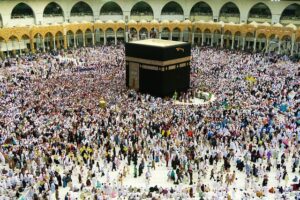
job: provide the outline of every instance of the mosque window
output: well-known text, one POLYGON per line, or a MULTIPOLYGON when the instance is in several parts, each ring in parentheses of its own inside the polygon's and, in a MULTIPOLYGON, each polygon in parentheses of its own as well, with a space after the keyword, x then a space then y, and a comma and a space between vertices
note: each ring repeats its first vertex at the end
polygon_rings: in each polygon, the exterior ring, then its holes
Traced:
POLYGON ((117 3, 113 2, 109 2, 105 3, 102 7, 100 11, 100 15, 123 15, 122 9, 121 8, 117 3))
POLYGON ((142 1, 137 3, 136 3, 131 10, 131 15, 146 15, 150 16, 149 15, 153 16, 153 11, 151 7, 148 3, 142 1))
POLYGON ((33 11, 31 7, 24 3, 20 3, 18 4, 14 7, 12 11, 11 16, 12 19, 19 18, 27 18, 34 17, 34 15, 33 11))
POLYGON ((93 14, 93 12, 91 8, 87 3, 81 1, 77 3, 73 6, 73 7, 71 11, 71 16, 92 16, 93 14))
POLYGON ((46 7, 45 7, 43 15, 44 17, 59 16, 63 16, 63 11, 61 7, 56 3, 54 2, 49 3, 46 7))
POLYGON ((259 3, 255 5, 251 8, 251 9, 249 13, 249 17, 252 18, 271 18, 272 16, 271 12, 268 6, 267 6, 263 3, 259 3))
POLYGON ((181 6, 177 3, 173 1, 172 1, 168 3, 163 7, 161 14, 162 15, 183 15, 183 10, 181 6))
POLYGON ((300 5, 298 4, 292 4, 290 5, 286 8, 284 10, 281 16, 281 20, 300 20, 300 5))
POLYGON ((194 16, 198 15, 201 16, 209 16, 213 14, 211 7, 206 3, 204 2, 199 2, 193 6, 191 10, 191 14, 189 15, 194 16))
POLYGON ((228 2, 230 3, 226 3, 225 6, 224 4, 220 12, 220 16, 227 17, 238 17, 240 16, 240 12, 238 7, 236 6, 237 5, 231 2, 228 2))

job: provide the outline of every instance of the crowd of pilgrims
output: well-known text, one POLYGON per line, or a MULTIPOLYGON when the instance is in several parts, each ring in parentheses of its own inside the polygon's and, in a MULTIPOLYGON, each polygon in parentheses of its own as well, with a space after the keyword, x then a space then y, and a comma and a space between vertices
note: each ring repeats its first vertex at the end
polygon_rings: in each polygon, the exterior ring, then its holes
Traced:
POLYGON ((299 90, 299 63, 292 63, 288 57, 283 57, 218 49, 194 47, 192 51, 191 72, 191 89, 184 95, 191 99, 195 90, 203 89, 216 95, 216 101, 203 105, 175 106, 173 98, 159 98, 129 90, 125 87, 125 65, 124 46, 120 44, 115 46, 90 47, 70 50, 66 52, 39 53, 4 59, 0 64, 0 199, 96 199, 219 199, 292 199, 299 198, 299 177, 300 173, 299 160, 300 131, 299 90))

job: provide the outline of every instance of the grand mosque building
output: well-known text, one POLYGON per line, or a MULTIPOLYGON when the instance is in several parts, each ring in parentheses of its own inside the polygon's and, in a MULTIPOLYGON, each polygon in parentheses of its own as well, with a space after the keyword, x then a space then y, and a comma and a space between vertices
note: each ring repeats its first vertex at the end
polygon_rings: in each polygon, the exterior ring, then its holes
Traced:
POLYGON ((161 0, 138 1, 134 0, 107 1, 103 0, 87 0, 83 1, 73 0, 66 1, 30 0, 23 1, 9 0, 2 0, 1 4, 0 17, 0 50, 2 55, 13 55, 36 50, 47 51, 54 49, 64 49, 75 47, 90 46, 124 41, 145 39, 151 37, 181 41, 188 41, 194 44, 244 50, 257 52, 261 51, 265 52, 274 51, 280 54, 296 55, 300 53, 300 1, 279 0, 206 0, 202 1, 192 0, 175 1, 161 0))

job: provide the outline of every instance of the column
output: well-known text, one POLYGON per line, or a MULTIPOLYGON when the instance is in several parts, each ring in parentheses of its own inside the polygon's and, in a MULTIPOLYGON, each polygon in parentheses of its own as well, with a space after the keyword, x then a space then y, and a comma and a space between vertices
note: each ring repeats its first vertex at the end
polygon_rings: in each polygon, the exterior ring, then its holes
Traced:
POLYGON ((278 45, 278 54, 281 54, 281 40, 279 40, 278 45))
POLYGON ((258 39, 254 38, 254 42, 253 51, 256 51, 256 40, 258 39))
POLYGON ((64 37, 64 49, 67 49, 69 46, 69 40, 67 36, 67 35, 62 36, 64 37))
POLYGON ((85 33, 82 33, 83 37, 83 47, 86 47, 86 37, 85 33))
POLYGON ((95 35, 93 31, 92 34, 92 45, 95 46, 95 35))
POLYGON ((126 31, 125 34, 125 41, 128 42, 128 31, 126 31))
MULTIPOLYGON (((106 45, 107 44, 106 31, 104 31, 104 45, 106 45)), ((127 36, 127 40, 128 42, 128 38, 127 36)))
POLYGON ((114 35, 114 44, 117 45, 117 32, 115 30, 114 35))
POLYGON ((231 49, 234 49, 235 38, 233 34, 232 36, 232 40, 231 49))
POLYGON ((230 48, 230 41, 228 36, 226 36, 226 48, 230 48))
POLYGON ((205 45, 204 44, 204 32, 202 32, 202 41, 201 46, 205 45))
POLYGON ((194 32, 192 32, 192 39, 191 44, 194 45, 194 32))
POLYGON ((57 50, 58 49, 61 49, 61 43, 60 36, 56 39, 56 43, 55 41, 56 45, 57 50))
POLYGON ((262 41, 260 41, 259 44, 259 50, 263 49, 262 48, 262 41))
POLYGON ((20 56, 22 54, 21 47, 21 43, 22 42, 18 41, 19 53, 20 56))
POLYGON ((147 39, 151 38, 150 37, 150 31, 147 31, 147 39))
POLYGON ((159 39, 161 39, 162 34, 160 30, 159 33, 159 39))
POLYGON ((172 40, 172 34, 173 36, 172 30, 169 35, 169 40, 172 40))
POLYGON ((237 47, 239 50, 240 46, 240 36, 238 36, 237 40, 238 38, 237 43, 237 47))
POLYGON ((140 33, 141 32, 137 31, 137 40, 140 40, 140 33))
POLYGON ((215 34, 211 33, 211 47, 213 47, 214 39, 214 35, 215 34))
POLYGON ((8 48, 7 41, 5 41, 6 47, 6 53, 7 57, 11 57, 9 55, 8 48))
POLYGON ((295 40, 295 34, 293 34, 291 40, 291 56, 295 55, 294 54, 295 40))
POLYGON ((224 46, 224 36, 225 35, 221 34, 221 48, 225 47, 224 46))
POLYGON ((292 40, 291 49, 291 56, 295 55, 294 54, 294 44, 295 44, 294 40, 292 40))
POLYGON ((42 38, 42 42, 43 52, 45 52, 45 43, 44 38, 42 38))
MULTIPOLYGON (((124 35, 124 41, 127 42, 128 42, 128 37, 127 26, 125 26, 124 35)), ((100 39, 101 41, 101 37, 100 35, 100 39)))
POLYGON ((183 32, 181 30, 180 35, 180 41, 183 41, 183 32))
POLYGON ((35 52, 34 43, 32 38, 30 38, 30 49, 33 54, 35 52))
POLYGON ((56 39, 54 35, 53 38, 53 49, 56 50, 56 39))
POLYGON ((245 37, 243 37, 242 48, 243 51, 245 48, 245 37))
POLYGON ((76 35, 75 33, 73 37, 74 37, 74 48, 78 47, 77 46, 76 35))
POLYGON ((16 50, 15 43, 15 39, 13 39, 12 41, 11 39, 12 47, 12 51, 13 55, 16 55, 16 50))
POLYGON ((269 38, 267 38, 265 51, 266 53, 269 52, 269 38))

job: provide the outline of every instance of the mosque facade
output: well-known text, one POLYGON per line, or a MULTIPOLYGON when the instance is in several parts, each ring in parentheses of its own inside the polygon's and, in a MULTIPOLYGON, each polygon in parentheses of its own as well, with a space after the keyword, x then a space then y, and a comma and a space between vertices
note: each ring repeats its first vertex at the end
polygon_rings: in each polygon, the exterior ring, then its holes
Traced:
POLYGON ((157 38, 190 42, 194 44, 209 46, 217 46, 223 48, 268 52, 272 51, 281 54, 295 55, 300 53, 300 2, 284 0, 278 1, 265 0, 261 1, 255 0, 234 0, 230 1, 224 0, 206 0, 202 1, 192 0, 177 1, 159 0, 140 1, 130 0, 111 1, 101 0, 87 0, 83 1, 73 0, 63 1, 29 0, 25 1, 3 0, 0 4, 0 50, 1 54, 10 56, 27 52, 44 51, 55 49, 64 49, 76 47, 89 46, 150 38, 157 38))

